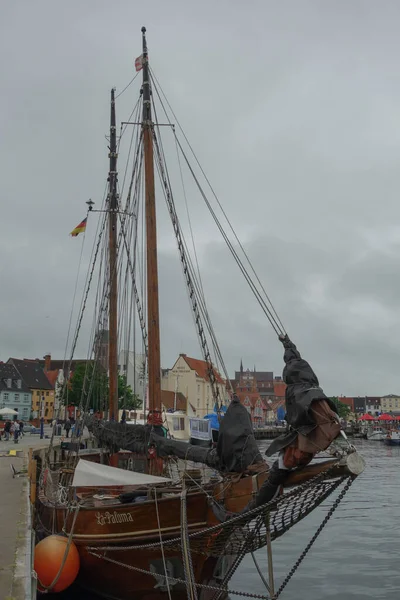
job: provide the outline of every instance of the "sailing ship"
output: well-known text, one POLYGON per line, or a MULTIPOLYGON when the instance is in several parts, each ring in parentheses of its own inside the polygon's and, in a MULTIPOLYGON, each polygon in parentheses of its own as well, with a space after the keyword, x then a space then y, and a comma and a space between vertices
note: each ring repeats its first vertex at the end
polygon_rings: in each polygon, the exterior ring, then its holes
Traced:
MULTIPOLYGON (((162 598, 216 600, 228 597, 230 580, 247 553, 266 547, 271 557, 271 543, 305 517, 336 489, 342 489, 337 505, 354 478, 361 472, 360 461, 350 444, 336 445, 329 458, 290 473, 283 493, 266 504, 243 512, 268 477, 269 467, 260 454, 247 410, 237 400, 230 403, 221 421, 217 446, 210 449, 169 439, 161 409, 160 333, 155 172, 156 166, 175 234, 186 283, 217 412, 226 404, 218 390, 206 329, 219 356, 203 295, 187 252, 175 206, 164 156, 154 105, 156 95, 160 98, 155 78, 149 65, 145 28, 142 28, 143 53, 136 63, 143 76, 138 106, 133 125, 138 129, 133 169, 125 206, 119 199, 117 183, 117 160, 118 152, 115 91, 111 91, 108 192, 104 208, 100 213, 104 219, 95 248, 99 248, 101 235, 108 227, 107 264, 99 271, 104 280, 95 320, 99 331, 104 325, 105 305, 108 313, 108 412, 103 419, 89 415, 95 376, 93 368, 84 390, 72 441, 32 456, 30 470, 36 541, 55 534, 65 535, 78 549, 80 558, 79 585, 109 600, 154 600, 162 598), (118 422, 118 349, 121 303, 125 293, 119 294, 118 275, 123 270, 135 303, 147 362, 148 400, 146 425, 118 422), (138 211, 134 201, 144 198, 146 282, 147 315, 138 293, 139 283, 130 251, 137 242, 138 211), (85 423, 91 432, 93 447, 82 448, 82 433, 85 423)), ((56 584, 57 576, 50 582, 38 581, 39 590, 52 590, 56 584)), ((93 343, 94 365, 100 365, 99 344, 93 343)), ((274 595, 272 564, 269 558, 269 592, 274 595)), ((86 294, 95 270, 92 264, 86 294)), ((169 127, 175 137, 175 127, 169 127)))

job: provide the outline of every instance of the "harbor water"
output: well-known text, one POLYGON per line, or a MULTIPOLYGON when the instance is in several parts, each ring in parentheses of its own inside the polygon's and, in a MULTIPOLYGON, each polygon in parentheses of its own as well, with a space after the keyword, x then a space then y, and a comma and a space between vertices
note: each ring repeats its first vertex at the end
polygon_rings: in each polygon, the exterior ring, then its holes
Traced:
MULTIPOLYGON (((281 595, 282 600, 297 600, 302 597, 311 600, 391 600, 398 597, 400 592, 399 548, 400 530, 400 447, 389 447, 380 442, 356 440, 355 444, 366 461, 366 469, 349 490, 331 519, 325 527, 301 565, 281 595)), ((325 503, 273 544, 273 556, 275 583, 277 589, 317 529, 334 500, 329 498, 325 503)), ((266 591, 251 557, 246 557, 230 583, 231 590, 267 595, 266 591)), ((98 600, 85 593, 80 595, 78 591, 71 588, 63 594, 47 595, 47 600, 98 600)), ((262 571, 267 575, 267 561, 266 550, 256 552, 256 559, 262 571)), ((260 442, 260 448, 265 449, 270 441, 260 442)), ((231 600, 241 597, 232 594, 231 600)))

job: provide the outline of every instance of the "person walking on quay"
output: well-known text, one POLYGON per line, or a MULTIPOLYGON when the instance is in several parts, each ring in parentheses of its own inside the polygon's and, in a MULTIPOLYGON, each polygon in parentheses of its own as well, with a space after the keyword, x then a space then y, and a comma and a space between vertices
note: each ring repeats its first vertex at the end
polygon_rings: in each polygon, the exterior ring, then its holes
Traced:
POLYGON ((16 421, 13 423, 14 443, 17 444, 19 440, 18 440, 20 432, 20 427, 18 421, 16 421))
POLYGON ((7 420, 4 427, 5 441, 9 441, 10 434, 11 428, 11 421, 7 420))
POLYGON ((19 423, 20 433, 20 437, 24 436, 25 435, 24 432, 24 425, 23 421, 20 421, 19 423))
POLYGON ((71 429, 71 422, 69 418, 68 418, 65 423, 64 428, 66 432, 66 438, 69 438, 69 433, 71 429))

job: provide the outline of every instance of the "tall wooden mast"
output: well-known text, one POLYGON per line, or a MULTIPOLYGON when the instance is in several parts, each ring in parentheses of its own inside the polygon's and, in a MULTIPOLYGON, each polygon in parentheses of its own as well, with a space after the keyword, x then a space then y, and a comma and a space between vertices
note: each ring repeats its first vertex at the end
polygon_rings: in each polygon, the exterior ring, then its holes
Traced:
POLYGON ((110 279, 109 312, 109 338, 108 343, 109 357, 109 416, 110 420, 118 420, 118 368, 117 345, 118 338, 117 305, 118 301, 117 290, 117 215, 118 207, 117 184, 117 158, 116 133, 115 96, 114 98, 114 88, 111 92, 110 140, 109 153, 109 177, 108 212, 109 218, 108 222, 109 232, 109 275, 110 279))
POLYGON ((148 57, 146 37, 146 28, 142 26, 143 52, 142 64, 143 68, 143 116, 142 125, 144 149, 145 177, 145 208, 146 230, 147 268, 147 301, 148 323, 148 387, 149 407, 148 422, 154 425, 162 424, 161 413, 161 382, 159 314, 158 279, 157 238, 155 192, 153 146, 153 126, 151 110, 151 89, 148 62, 148 57))

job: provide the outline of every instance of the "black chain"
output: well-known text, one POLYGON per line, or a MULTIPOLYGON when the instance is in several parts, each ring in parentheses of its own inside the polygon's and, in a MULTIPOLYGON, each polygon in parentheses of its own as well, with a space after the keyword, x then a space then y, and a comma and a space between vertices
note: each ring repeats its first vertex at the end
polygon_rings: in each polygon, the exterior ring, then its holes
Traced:
POLYGON ((212 600, 219 600, 221 596, 224 591, 224 587, 226 587, 239 567, 246 554, 250 551, 250 545, 253 541, 256 536, 259 532, 262 526, 263 522, 263 516, 259 516, 256 523, 251 532, 247 537, 245 542, 240 552, 236 556, 234 561, 221 583, 221 587, 220 591, 215 594, 212 598, 212 600))
MULTIPOLYGON (((129 570, 131 570, 154 577, 155 574, 151 571, 123 563, 110 558, 104 555, 99 554, 95 552, 88 552, 93 556, 99 559, 102 559, 119 566, 125 567, 129 570)), ((270 596, 265 596, 265 595, 246 592, 231 590, 227 588, 224 590, 227 594, 250 598, 254 598, 258 600, 271 600, 270 596)), ((165 575, 160 575, 156 575, 164 580, 168 579, 169 582, 174 583, 187 584, 187 582, 183 579, 165 575)), ((196 588, 219 592, 222 588, 205 584, 195 583, 196 588)))
MULTIPOLYGON (((274 509, 282 500, 286 501, 292 497, 299 495, 306 489, 310 487, 319 480, 323 479, 329 476, 330 472, 339 464, 335 462, 328 468, 311 479, 297 486, 297 487, 280 497, 272 500, 260 506, 241 514, 237 514, 228 521, 214 525, 210 527, 189 534, 189 539, 195 539, 215 532, 219 532, 225 529, 233 529, 233 525, 244 526, 257 517, 266 513, 274 509)), ((159 547, 159 543, 154 543, 126 546, 122 547, 108 546, 102 547, 102 550, 110 551, 127 550, 140 550, 159 547)), ((162 542, 167 545, 179 544, 181 537, 176 537, 162 542)), ((88 550, 97 550, 96 546, 88 546, 88 550)), ((341 478, 338 484, 339 486, 343 479, 341 478)))
POLYGON ((277 592, 271 600, 276 600, 281 594, 295 573, 315 542, 317 538, 320 534, 330 519, 337 508, 353 482, 355 478, 350 476, 345 486, 338 496, 319 527, 313 536, 284 580, 281 585, 277 592))
MULTIPOLYGON (((237 591, 228 589, 225 581, 218 587, 210 585, 195 583, 196 588, 208 590, 215 593, 213 598, 218 598, 221 592, 259 600, 277 600, 293 576, 296 572, 318 537, 334 513, 356 477, 352 476, 348 478, 345 486, 336 499, 316 532, 292 568, 276 593, 273 597, 263 595, 237 591)), ((99 550, 94 547, 87 547, 89 553, 96 557, 141 573, 155 576, 149 571, 123 563, 104 555, 100 555, 92 550, 99 550)), ((257 513, 258 518, 254 528, 256 531, 263 515, 269 505, 275 504, 277 501, 271 501, 265 505, 249 512, 246 516, 257 513)), ((229 571, 228 581, 233 575, 239 566, 246 552, 242 550, 229 571)), ((322 475, 326 476, 333 467, 332 467, 322 474, 318 474, 314 479, 296 488, 301 489, 311 482, 321 478, 322 475)), ((165 576, 172 583, 183 583, 187 585, 187 581, 177 578, 165 576)), ((155 544, 146 544, 148 545, 137 546, 136 549, 153 546, 155 544)), ((208 531, 220 528, 222 524, 209 528, 208 531)), ((117 549, 110 547, 108 548, 102 548, 103 551, 117 549)), ((188 538, 197 536, 192 534, 188 538)))

